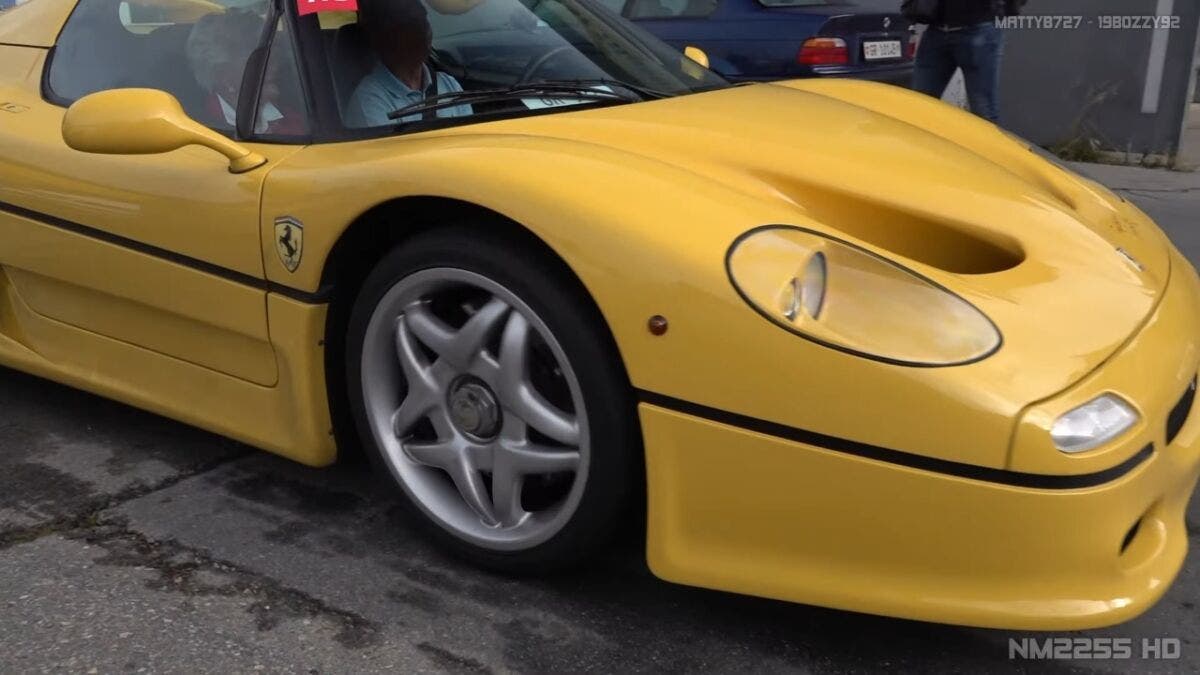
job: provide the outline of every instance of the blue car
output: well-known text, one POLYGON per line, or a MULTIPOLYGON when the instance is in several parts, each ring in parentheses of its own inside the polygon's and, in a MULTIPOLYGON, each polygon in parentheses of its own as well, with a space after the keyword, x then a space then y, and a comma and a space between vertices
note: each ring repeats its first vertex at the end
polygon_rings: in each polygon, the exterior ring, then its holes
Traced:
POLYGON ((911 82, 916 39, 909 23, 900 13, 874 12, 848 2, 832 0, 600 0, 604 4, 676 48, 697 47, 709 56, 711 68, 731 81, 762 81, 790 78, 834 76, 863 78, 908 86, 911 82))

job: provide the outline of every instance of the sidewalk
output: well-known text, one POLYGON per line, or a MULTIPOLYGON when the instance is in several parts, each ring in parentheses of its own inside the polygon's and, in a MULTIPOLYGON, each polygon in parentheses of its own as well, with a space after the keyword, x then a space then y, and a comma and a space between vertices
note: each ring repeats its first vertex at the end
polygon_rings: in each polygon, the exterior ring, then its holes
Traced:
POLYGON ((1152 192, 1183 192, 1200 190, 1200 172, 1173 171, 1162 169, 1150 169, 1133 166, 1068 162, 1068 166, 1073 170, 1104 184, 1117 191, 1152 192))
POLYGON ((1072 169, 1105 185, 1134 202, 1156 221, 1186 257, 1195 265, 1200 266, 1200 172, 1184 172, 1098 164, 1070 163, 1072 169))

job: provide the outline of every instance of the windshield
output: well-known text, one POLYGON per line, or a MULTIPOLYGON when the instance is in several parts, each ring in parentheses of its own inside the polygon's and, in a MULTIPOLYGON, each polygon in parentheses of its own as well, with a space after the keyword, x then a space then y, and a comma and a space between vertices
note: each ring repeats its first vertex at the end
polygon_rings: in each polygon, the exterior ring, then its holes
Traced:
POLYGON ((728 86, 720 77, 591 0, 429 0, 372 0, 360 14, 330 13, 319 15, 344 124, 352 128, 375 128, 431 120, 444 125, 480 121, 502 115, 563 110, 592 105, 609 105, 698 92, 728 86), (552 95, 479 96, 520 86, 522 91, 538 83, 577 84, 594 89, 590 94, 619 93, 623 96, 579 95, 558 91, 552 95), (433 110, 419 110, 411 116, 389 116, 398 111, 421 108, 428 100, 445 101, 433 110))

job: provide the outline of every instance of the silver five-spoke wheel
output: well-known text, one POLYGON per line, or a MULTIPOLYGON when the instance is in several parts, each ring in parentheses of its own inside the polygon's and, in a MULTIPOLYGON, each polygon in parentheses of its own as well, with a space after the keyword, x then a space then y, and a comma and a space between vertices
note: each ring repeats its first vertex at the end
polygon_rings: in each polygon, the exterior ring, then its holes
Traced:
POLYGON ((505 551, 530 549, 554 536, 573 517, 587 480, 591 451, 587 416, 579 381, 558 341, 543 320, 514 293, 490 278, 462 269, 444 267, 420 270, 398 281, 381 297, 366 327, 361 356, 361 385, 368 426, 389 470, 422 512, 460 539, 490 550, 505 551))

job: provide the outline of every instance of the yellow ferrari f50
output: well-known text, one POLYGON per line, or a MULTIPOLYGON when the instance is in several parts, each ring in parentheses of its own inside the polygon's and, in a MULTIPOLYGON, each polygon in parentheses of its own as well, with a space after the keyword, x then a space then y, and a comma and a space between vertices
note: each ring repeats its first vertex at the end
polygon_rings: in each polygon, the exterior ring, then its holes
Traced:
POLYGON ((988 122, 897 87, 817 79, 735 87, 622 20, 595 0, 441 0, 420 11, 364 0, 363 21, 328 0, 35 0, 0 15, 0 363, 111 397, 318 467, 360 444, 432 537, 483 566, 532 574, 580 561, 645 518, 649 566, 666 580, 805 603, 949 623, 1029 629, 1081 628, 1121 622, 1151 607, 1181 570, 1187 548, 1184 511, 1200 471, 1200 423, 1192 413, 1200 355, 1198 275, 1144 213, 1099 185, 1066 171, 988 122))

